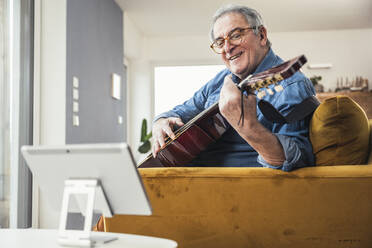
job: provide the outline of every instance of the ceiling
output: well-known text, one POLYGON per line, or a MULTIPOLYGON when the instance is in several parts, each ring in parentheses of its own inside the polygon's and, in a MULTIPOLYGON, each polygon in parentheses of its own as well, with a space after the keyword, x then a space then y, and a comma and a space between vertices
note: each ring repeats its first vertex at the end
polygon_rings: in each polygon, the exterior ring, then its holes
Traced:
MULTIPOLYGON (((284 32, 316 30, 368 28, 372 28, 372 0, 283 0, 279 1, 273 0, 252 0, 248 1, 238 0, 233 2, 235 4, 245 5, 254 8, 260 12, 263 17, 269 32, 284 32)), ((119 0, 115 0, 145 36, 196 35, 207 35, 209 31, 212 16, 217 8, 227 3, 233 3, 222 0, 119 0)))

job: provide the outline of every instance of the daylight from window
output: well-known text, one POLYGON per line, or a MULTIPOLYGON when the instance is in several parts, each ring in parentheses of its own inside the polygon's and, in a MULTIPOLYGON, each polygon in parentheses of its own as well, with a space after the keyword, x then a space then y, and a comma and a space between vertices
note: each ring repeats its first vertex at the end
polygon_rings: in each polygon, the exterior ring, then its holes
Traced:
POLYGON ((226 67, 223 65, 204 65, 202 66, 167 66, 155 67, 154 76, 154 87, 155 95, 154 102, 155 109, 154 107, 155 116, 171 109, 175 106, 184 102, 194 95, 194 93, 210 80, 219 72, 226 67))

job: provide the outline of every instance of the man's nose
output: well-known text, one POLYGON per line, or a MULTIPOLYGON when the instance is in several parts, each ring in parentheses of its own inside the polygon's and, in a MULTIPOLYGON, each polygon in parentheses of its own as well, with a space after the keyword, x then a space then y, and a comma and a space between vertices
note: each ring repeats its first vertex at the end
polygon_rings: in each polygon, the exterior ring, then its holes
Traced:
POLYGON ((224 51, 228 53, 232 49, 233 45, 232 46, 229 40, 230 39, 225 39, 224 47, 224 51))

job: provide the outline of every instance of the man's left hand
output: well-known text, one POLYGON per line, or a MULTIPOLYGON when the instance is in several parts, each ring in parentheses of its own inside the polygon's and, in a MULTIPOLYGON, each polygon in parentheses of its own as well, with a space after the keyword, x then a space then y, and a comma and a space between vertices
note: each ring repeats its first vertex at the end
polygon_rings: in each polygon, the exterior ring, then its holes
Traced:
MULTIPOLYGON (((242 121, 238 124, 241 114, 241 91, 237 86, 232 80, 230 75, 225 77, 223 86, 221 89, 219 103, 219 108, 221 113, 232 126, 238 131, 242 126, 242 121)), ((257 122, 256 97, 255 95, 243 95, 244 105, 244 124, 247 125, 257 122)))
POLYGON ((244 126, 241 120, 240 124, 239 122, 241 114, 241 92, 238 88, 232 81, 230 76, 226 76, 220 93, 219 108, 221 113, 242 138, 246 140, 264 159, 268 163, 274 166, 282 165, 285 159, 285 156, 283 148, 276 136, 268 130, 257 120, 256 97, 255 95, 243 95, 244 113, 244 126))

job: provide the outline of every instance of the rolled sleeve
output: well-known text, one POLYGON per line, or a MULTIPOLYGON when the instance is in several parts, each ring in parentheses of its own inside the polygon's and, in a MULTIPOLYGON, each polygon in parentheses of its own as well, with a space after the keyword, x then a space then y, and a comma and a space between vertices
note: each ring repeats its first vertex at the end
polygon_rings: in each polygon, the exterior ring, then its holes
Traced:
POLYGON ((258 155, 257 161, 264 167, 276 169, 280 169, 287 172, 291 171, 296 168, 299 168, 313 165, 313 158, 311 146, 306 140, 299 141, 297 137, 290 137, 285 135, 279 134, 275 134, 282 146, 285 154, 285 160, 281 166, 275 166, 270 164, 264 160, 262 156, 258 155))

